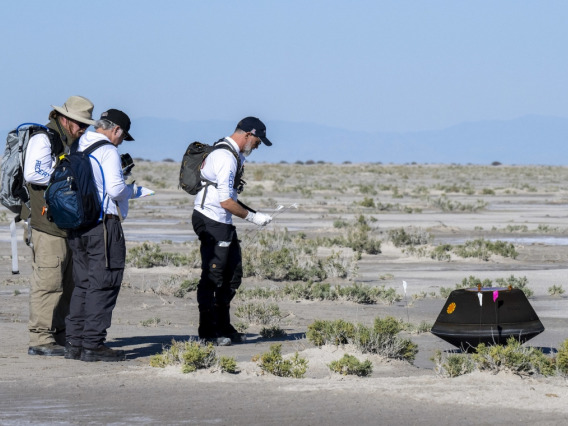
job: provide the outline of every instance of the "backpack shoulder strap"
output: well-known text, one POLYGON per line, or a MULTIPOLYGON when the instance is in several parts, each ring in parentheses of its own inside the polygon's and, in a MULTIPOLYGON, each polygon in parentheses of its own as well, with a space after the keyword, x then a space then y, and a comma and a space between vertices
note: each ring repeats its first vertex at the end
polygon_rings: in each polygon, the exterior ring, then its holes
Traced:
POLYGON ((58 133, 50 129, 49 128, 46 132, 46 133, 50 141, 52 153, 57 157, 59 155, 64 152, 64 147, 61 138, 58 133))
MULTIPOLYGON (((238 154, 230 143, 224 137, 213 144, 212 149, 209 154, 209 155, 214 151, 218 149, 224 149, 232 153, 235 158, 237 162, 237 176, 241 167, 241 163, 240 158, 238 154)), ((202 196, 201 208, 203 208, 207 192, 208 186, 213 185, 216 189, 217 183, 210 181, 206 179, 202 176, 200 170, 200 178, 206 183, 204 186, 205 190, 202 196)))
MULTIPOLYGON (((100 147, 104 145, 113 145, 112 143, 106 140, 101 140, 90 145, 86 150, 81 152, 83 154, 92 158, 97 164, 99 168, 101 174, 102 182, 102 192, 101 209, 100 213, 99 220, 100 221, 104 219, 104 203, 106 191, 105 178, 103 169, 101 163, 93 156, 90 154, 100 147)), ((105 249, 105 257, 107 261, 107 268, 108 266, 108 260, 107 255, 105 249)), ((119 211, 119 216, 122 223, 122 217, 119 211)), ((106 238, 106 227, 105 229, 105 240, 106 238)))
POLYGON ((51 129, 43 125, 35 123, 25 123, 17 127, 17 131, 21 127, 25 125, 30 125, 30 131, 29 138, 30 138, 38 134, 44 134, 48 137, 53 155, 58 156, 64 151, 63 143, 58 133, 51 129))
POLYGON ((112 145, 112 143, 108 141, 105 140, 101 140, 89 146, 86 150, 82 151, 84 154, 89 155, 93 152, 100 147, 104 145, 112 145))
POLYGON ((235 158, 237 162, 237 172, 240 170, 241 166, 241 162, 240 157, 239 155, 231 144, 224 138, 216 142, 213 146, 214 150, 219 149, 225 149, 231 152, 235 158))

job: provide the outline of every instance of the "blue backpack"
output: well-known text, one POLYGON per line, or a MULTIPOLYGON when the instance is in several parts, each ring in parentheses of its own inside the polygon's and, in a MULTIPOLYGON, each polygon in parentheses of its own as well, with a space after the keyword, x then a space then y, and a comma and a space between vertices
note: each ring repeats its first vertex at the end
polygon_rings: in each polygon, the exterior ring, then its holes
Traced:
POLYGON ((90 158, 94 159, 99 166, 103 179, 103 197, 105 192, 104 176, 101 165, 91 153, 102 145, 111 143, 107 141, 101 141, 93 144, 83 152, 76 151, 61 155, 57 164, 51 176, 50 182, 45 192, 45 199, 47 207, 47 218, 55 223, 60 229, 73 230, 91 227, 97 224, 103 217, 103 204, 99 197, 92 169, 90 158))

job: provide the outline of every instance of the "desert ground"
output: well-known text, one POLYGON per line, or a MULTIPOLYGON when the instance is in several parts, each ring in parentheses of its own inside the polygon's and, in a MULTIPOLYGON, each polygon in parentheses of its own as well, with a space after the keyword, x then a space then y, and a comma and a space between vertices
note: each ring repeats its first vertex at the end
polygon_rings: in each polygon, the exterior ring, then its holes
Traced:
POLYGON ((432 326, 447 299, 440 293, 470 277, 494 282, 513 276, 526 279, 533 294, 529 299, 546 330, 526 343, 552 356, 568 335, 568 297, 550 289, 568 288, 566 280, 568 264, 568 168, 543 166, 459 165, 323 164, 311 161, 301 164, 246 164, 246 187, 240 198, 249 206, 275 216, 270 226, 261 229, 235 218, 249 272, 243 281, 242 290, 263 289, 276 291, 292 284, 287 274, 293 265, 278 265, 270 272, 260 260, 270 253, 258 242, 271 236, 274 245, 287 234, 312 243, 312 252, 296 252, 299 266, 325 265, 326 277, 309 279, 336 286, 382 287, 395 290, 399 298, 361 303, 347 299, 313 300, 297 297, 252 298, 251 294, 234 299, 232 314, 247 303, 274 303, 282 314, 277 325, 286 333, 282 337, 262 338, 259 324, 248 324, 245 343, 215 348, 217 354, 235 358, 240 372, 232 375, 214 367, 183 374, 179 365, 160 368, 150 366, 150 358, 172 342, 196 339, 198 315, 195 291, 180 292, 182 282, 199 278, 195 238, 191 225, 193 198, 177 188, 179 163, 138 161, 132 175, 136 182, 157 191, 154 196, 133 200, 124 227, 130 258, 108 336, 108 345, 128 352, 128 361, 117 363, 93 363, 27 355, 28 298, 31 273, 31 250, 25 246, 19 227, 19 275, 11 274, 9 211, 0 209, 0 423, 4 425, 35 424, 236 424, 240 425, 417 424, 566 424, 568 420, 568 388, 565 376, 522 375, 509 371, 477 371, 451 378, 439 371, 433 358, 437 350, 450 355, 458 350, 427 331, 404 332, 419 348, 413 363, 362 352, 351 345, 317 347, 304 336, 314 320, 344 320, 371 326, 376 317, 392 316, 408 324, 432 326), (285 358, 297 353, 309 361, 305 378, 277 377, 263 372, 253 357, 266 351, 278 342, 285 358), (433 249, 444 244, 456 246, 481 238, 512 243, 517 253, 514 258, 492 253, 485 258, 464 258, 450 251, 445 258, 432 258, 433 249), (369 377, 346 376, 331 372, 327 365, 347 353, 372 361, 373 371, 369 377), (346 236, 361 219, 368 225, 367 239, 380 242, 380 253, 357 252, 335 237, 346 236), (163 253, 194 259, 183 265, 152 266, 131 255, 145 242, 163 253), (395 230, 422 237, 420 244, 401 246, 394 241, 395 230))

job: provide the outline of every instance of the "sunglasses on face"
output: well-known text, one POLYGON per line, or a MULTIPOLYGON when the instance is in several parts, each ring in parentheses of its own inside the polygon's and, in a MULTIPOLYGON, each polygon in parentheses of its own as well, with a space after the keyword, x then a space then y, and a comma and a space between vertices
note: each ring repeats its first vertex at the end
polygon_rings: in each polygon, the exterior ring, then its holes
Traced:
POLYGON ((259 144, 261 143, 261 139, 257 136, 252 133, 248 132, 250 133, 247 133, 255 138, 255 143, 259 143, 259 144))
POLYGON ((67 119, 75 124, 81 129, 83 130, 88 128, 91 125, 84 123, 83 123, 73 119, 67 118, 67 119))

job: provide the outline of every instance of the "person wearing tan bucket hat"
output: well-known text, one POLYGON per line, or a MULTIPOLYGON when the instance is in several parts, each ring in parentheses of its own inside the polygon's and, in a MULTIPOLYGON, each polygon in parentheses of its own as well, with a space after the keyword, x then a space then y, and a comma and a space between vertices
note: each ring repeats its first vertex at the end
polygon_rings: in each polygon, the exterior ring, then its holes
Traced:
POLYGON ((24 220, 29 218, 32 232, 30 245, 33 254, 28 326, 29 334, 28 355, 64 356, 65 334, 65 318, 68 314, 71 295, 74 287, 72 273, 72 256, 67 241, 67 232, 58 228, 55 224, 47 219, 44 194, 59 155, 70 151, 71 146, 86 130, 91 125, 95 123, 91 116, 95 105, 83 96, 70 96, 61 107, 53 105, 45 128, 31 136, 25 155, 24 166, 24 177, 30 196, 31 210, 24 205, 21 216, 24 220))

